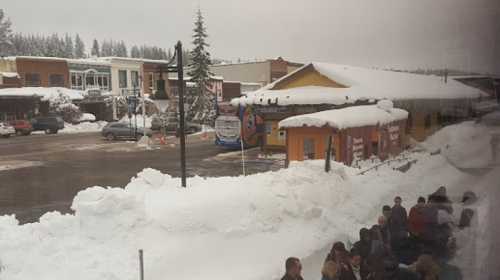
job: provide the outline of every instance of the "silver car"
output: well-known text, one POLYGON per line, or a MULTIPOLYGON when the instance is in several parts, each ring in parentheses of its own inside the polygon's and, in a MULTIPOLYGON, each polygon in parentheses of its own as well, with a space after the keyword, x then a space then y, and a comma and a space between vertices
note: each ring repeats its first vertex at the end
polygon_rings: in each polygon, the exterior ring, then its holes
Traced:
POLYGON ((152 133, 150 129, 147 128, 145 129, 141 127, 136 127, 132 124, 131 126, 129 123, 121 122, 113 122, 107 124, 101 131, 102 136, 109 140, 122 139, 134 139, 138 140, 145 135, 151 137, 152 133))

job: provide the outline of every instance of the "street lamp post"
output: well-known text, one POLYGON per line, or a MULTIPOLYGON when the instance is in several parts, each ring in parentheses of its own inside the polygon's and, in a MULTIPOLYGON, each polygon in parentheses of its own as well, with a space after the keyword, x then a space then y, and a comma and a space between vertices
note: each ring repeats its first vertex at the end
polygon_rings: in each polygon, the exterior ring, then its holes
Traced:
MULTIPOLYGON (((186 164, 185 141, 185 121, 184 98, 184 86, 182 54, 182 44, 179 40, 175 47, 174 55, 167 64, 166 66, 161 66, 157 67, 157 70, 160 75, 160 81, 163 73, 177 73, 178 77, 178 94, 179 98, 178 102, 179 120, 179 124, 180 150, 181 172, 181 181, 182 187, 186 187, 186 164), (169 66, 175 61, 173 60, 177 59, 177 66, 169 66)), ((157 85, 161 85, 161 90, 165 91, 164 90, 165 85, 163 81, 157 85)))
POLYGON ((179 118, 180 134, 181 166, 182 186, 186 188, 186 166, 185 145, 185 131, 184 127, 185 127, 184 119, 185 115, 184 110, 184 85, 183 72, 182 49, 182 44, 179 40, 175 48, 176 49, 177 61, 178 82, 179 104, 179 118))

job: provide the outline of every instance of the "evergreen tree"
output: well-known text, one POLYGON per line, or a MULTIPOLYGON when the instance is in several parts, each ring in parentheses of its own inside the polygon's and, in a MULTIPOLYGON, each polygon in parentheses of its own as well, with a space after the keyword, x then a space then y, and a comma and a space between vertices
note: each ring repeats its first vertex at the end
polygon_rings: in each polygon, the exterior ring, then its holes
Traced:
POLYGON ((141 56, 140 52, 139 47, 138 47, 134 45, 131 49, 131 57, 134 58, 140 58, 141 56))
POLYGON ((74 49, 73 41, 71 36, 68 34, 65 35, 65 40, 64 44, 65 46, 65 50, 64 52, 65 56, 63 57, 71 58, 73 57, 74 49))
POLYGON ((94 38, 92 47, 91 52, 91 56, 98 57, 100 56, 100 52, 99 45, 98 41, 95 39, 94 38))
POLYGON ((104 40, 101 45, 101 56, 107 57, 112 56, 113 56, 113 49, 111 41, 105 40, 104 40))
POLYGON ((85 47, 83 42, 78 34, 76 34, 75 41, 75 51, 74 57, 77 58, 84 58, 85 56, 85 47))
POLYGON ((5 55, 10 50, 12 50, 12 43, 11 38, 12 40, 11 22, 10 20, 5 18, 4 12, 3 9, 0 9, 0 55, 5 55))
POLYGON ((199 11, 198 9, 196 18, 193 39, 194 48, 190 53, 191 59, 190 70, 188 74, 191 78, 191 82, 195 82, 196 86, 194 90, 188 91, 187 100, 190 107, 187 114, 188 119, 203 122, 201 123, 212 124, 215 118, 215 100, 216 96, 206 90, 210 85, 210 78, 211 74, 209 70, 209 65, 211 65, 210 54, 206 49, 210 45, 205 41, 208 36, 204 24, 204 20, 200 9, 199 11))

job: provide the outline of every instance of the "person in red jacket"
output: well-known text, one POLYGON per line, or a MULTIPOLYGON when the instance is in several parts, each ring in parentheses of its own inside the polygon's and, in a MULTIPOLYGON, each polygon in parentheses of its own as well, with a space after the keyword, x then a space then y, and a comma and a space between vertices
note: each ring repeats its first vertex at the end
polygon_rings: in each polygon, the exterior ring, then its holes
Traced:
POLYGON ((424 230, 425 221, 424 212, 423 210, 425 206, 425 198, 423 197, 419 197, 416 205, 411 208, 408 219, 408 224, 409 230, 413 238, 420 238, 424 230))

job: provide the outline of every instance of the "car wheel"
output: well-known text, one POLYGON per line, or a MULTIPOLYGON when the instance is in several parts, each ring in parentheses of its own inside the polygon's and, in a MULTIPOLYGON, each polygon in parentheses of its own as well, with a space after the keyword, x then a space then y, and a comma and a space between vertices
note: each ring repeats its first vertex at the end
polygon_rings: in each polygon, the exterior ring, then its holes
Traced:
POLYGON ((22 133, 22 135, 27 136, 31 134, 31 131, 26 131, 22 133))
POLYGON ((138 141, 142 138, 143 134, 138 133, 137 135, 136 133, 136 141, 138 141))
POLYGON ((58 132, 57 128, 56 130, 52 130, 53 135, 54 134, 57 134, 58 132))
POLYGON ((116 139, 115 135, 112 133, 107 133, 106 136, 105 136, 108 141, 112 141, 116 139))

